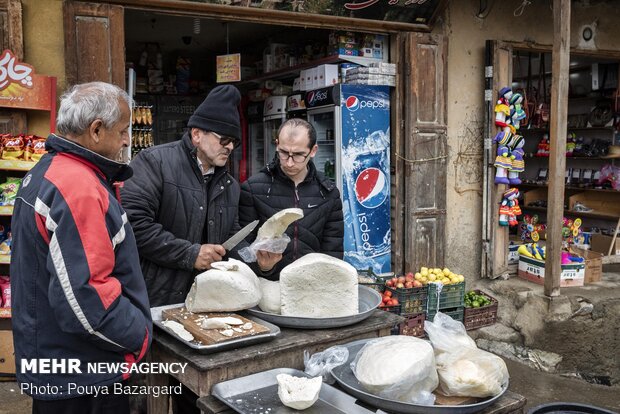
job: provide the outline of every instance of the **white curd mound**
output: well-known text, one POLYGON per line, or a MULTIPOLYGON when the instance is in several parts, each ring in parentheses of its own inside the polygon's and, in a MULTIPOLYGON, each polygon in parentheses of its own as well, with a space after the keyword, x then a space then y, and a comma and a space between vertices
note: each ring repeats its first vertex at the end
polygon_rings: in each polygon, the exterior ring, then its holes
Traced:
POLYGON ((322 383, 322 376, 313 378, 297 377, 286 374, 278 374, 276 377, 278 384, 278 395, 281 401, 286 406, 298 410, 303 410, 309 408, 318 400, 322 383))

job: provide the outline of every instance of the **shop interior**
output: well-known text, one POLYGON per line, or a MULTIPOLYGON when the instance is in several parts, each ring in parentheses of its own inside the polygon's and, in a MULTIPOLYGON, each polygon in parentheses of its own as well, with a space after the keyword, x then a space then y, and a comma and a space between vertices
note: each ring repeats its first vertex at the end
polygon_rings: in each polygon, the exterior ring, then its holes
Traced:
MULTIPOLYGON (((579 234, 577 243, 607 254, 608 241, 606 236, 604 246, 592 245, 591 234, 599 234, 611 236, 618 230, 620 212, 620 181, 616 179, 620 166, 620 147, 617 141, 618 120, 612 115, 618 111, 618 61, 600 56, 589 56, 572 54, 570 63, 568 107, 564 215, 565 237, 571 237, 571 233, 579 234)), ((549 175, 549 113, 551 98, 551 54, 516 50, 513 54, 513 91, 523 94, 523 106, 529 117, 517 132, 524 137, 522 146, 525 169, 520 175, 522 183, 518 185, 523 213, 520 225, 512 228, 511 238, 515 241, 532 241, 532 233, 537 233, 535 238, 543 241, 547 222, 547 190, 549 175)), ((594 238, 600 240, 600 235, 594 238)))
MULTIPOLYGON (((373 35, 318 29, 218 20, 126 9, 125 24, 126 68, 135 70, 134 97, 135 105, 132 135, 132 155, 146 147, 176 140, 180 138, 190 116, 212 88, 216 86, 216 56, 240 53, 241 81, 232 83, 242 91, 242 109, 246 134, 241 145, 231 156, 229 169, 238 180, 243 181, 270 161, 275 153, 273 141, 278 127, 284 119, 292 117, 307 117, 303 103, 305 91, 328 85, 322 84, 309 89, 295 83, 302 70, 324 65, 329 66, 353 61, 364 66, 371 61, 388 62, 389 40, 387 36, 373 35), (373 50, 367 49, 366 57, 361 56, 364 46, 371 46, 375 36, 383 41, 373 57, 368 57, 373 50), (343 54, 356 54, 344 58, 343 54)), ((336 177, 333 122, 325 122, 325 115, 313 116, 319 143, 319 152, 315 158, 315 164, 319 170, 329 176, 336 177)), ((337 83, 340 75, 341 66, 333 67, 337 83)))

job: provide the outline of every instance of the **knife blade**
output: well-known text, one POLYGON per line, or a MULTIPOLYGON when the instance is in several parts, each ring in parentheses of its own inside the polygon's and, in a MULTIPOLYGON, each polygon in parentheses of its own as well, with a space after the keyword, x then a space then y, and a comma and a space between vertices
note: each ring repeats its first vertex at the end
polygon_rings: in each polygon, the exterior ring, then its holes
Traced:
POLYGON ((222 244, 223 247, 228 251, 229 251, 233 248, 239 243, 243 240, 255 229, 259 222, 259 220, 255 220, 244 227, 231 237, 222 244))

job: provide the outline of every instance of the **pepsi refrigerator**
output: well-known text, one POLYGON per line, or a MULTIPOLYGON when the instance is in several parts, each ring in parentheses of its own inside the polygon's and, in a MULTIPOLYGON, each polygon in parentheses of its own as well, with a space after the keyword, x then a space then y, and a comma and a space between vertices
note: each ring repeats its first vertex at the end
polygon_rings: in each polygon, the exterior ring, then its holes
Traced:
POLYGON ((319 148, 314 159, 317 169, 334 178, 341 193, 344 217, 344 259, 359 270, 371 269, 376 273, 386 273, 391 269, 390 180, 390 92, 388 86, 350 85, 343 84, 306 92, 305 99, 308 120, 316 129, 319 148))

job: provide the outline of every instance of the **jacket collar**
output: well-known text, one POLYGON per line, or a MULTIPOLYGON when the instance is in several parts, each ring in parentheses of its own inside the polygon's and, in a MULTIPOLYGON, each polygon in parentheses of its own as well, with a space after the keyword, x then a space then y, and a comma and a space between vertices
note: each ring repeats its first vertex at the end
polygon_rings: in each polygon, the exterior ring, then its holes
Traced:
POLYGON ((108 182, 124 181, 132 177, 133 173, 132 169, 128 164, 120 163, 102 156, 74 142, 55 134, 50 134, 46 141, 46 150, 51 153, 62 153, 67 154, 83 161, 104 176, 108 182))
MULTIPOLYGON (((313 160, 310 160, 308 164, 308 173, 302 183, 308 183, 315 179, 316 179, 318 183, 328 191, 332 191, 336 187, 333 181, 325 176, 317 170, 313 160)), ((292 181, 282 170, 280 167, 280 161, 278 157, 276 157, 266 166, 261 170, 272 177, 277 177, 284 180, 292 181)))
MULTIPOLYGON (((189 157, 192 163, 192 167, 201 180, 203 176, 202 172, 198 166, 197 155, 197 149, 192 143, 189 131, 186 131, 183 135, 181 139, 181 145, 183 149, 189 157)), ((212 181, 218 180, 227 173, 227 166, 221 167, 214 167, 214 171, 212 181)))

